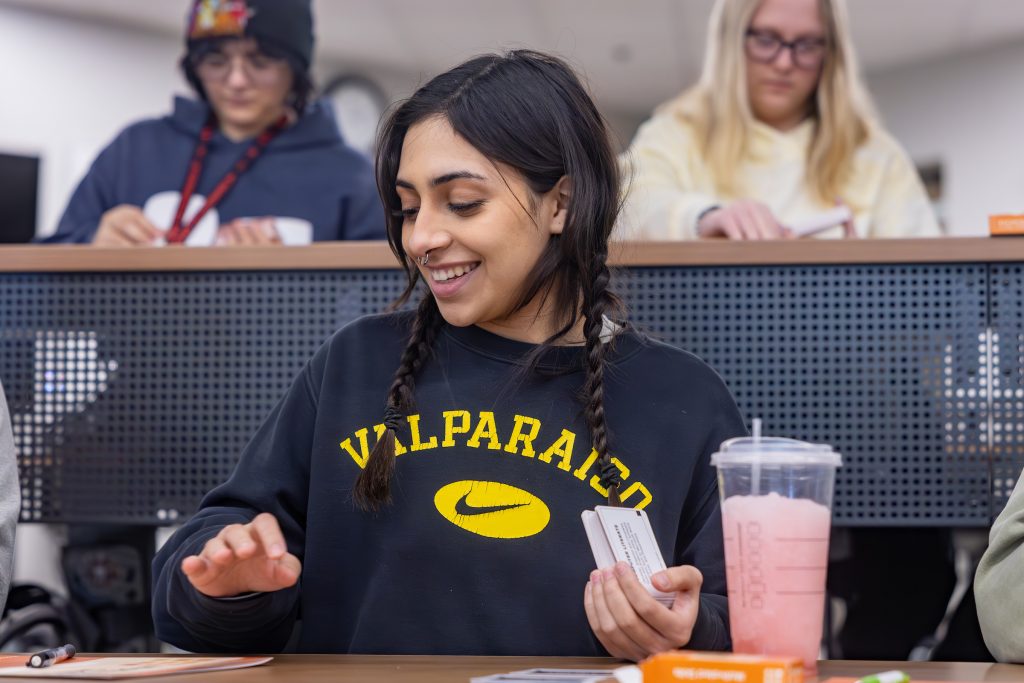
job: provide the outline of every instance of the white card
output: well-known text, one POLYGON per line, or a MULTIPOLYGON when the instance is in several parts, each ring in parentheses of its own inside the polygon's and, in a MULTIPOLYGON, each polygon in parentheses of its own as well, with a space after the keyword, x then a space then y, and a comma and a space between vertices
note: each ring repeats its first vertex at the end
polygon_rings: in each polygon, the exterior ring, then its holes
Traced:
POLYGON ((620 561, 628 563, 633 569, 639 580, 653 597, 666 606, 671 606, 676 594, 662 592, 653 587, 650 579, 654 573, 667 569, 646 513, 642 510, 605 506, 596 506, 594 511, 584 511, 581 515, 598 569, 605 569, 620 561))
POLYGON ((310 245, 313 241, 313 226, 310 221, 303 219, 291 217, 279 217, 274 217, 274 226, 284 246, 299 246, 310 245))
POLYGON ((795 237, 802 237, 812 235, 841 225, 853 218, 852 212, 848 206, 841 205, 821 213, 798 220, 790 222, 787 226, 795 237))

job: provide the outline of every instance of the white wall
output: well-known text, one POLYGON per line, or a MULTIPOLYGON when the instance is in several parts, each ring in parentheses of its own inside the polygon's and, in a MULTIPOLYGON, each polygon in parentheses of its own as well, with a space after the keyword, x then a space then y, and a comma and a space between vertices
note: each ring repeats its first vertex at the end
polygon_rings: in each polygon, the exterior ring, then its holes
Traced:
POLYGON ((1024 100, 1024 42, 872 75, 867 80, 888 129, 905 147, 916 163, 940 161, 944 172, 944 208, 948 229, 955 234, 986 234, 988 214, 1008 212, 1024 213, 1024 100))
POLYGON ((179 41, 171 38, 0 6, 0 99, 0 150, 42 154, 38 231, 46 235, 54 229, 67 197, 94 156, 127 122, 161 113, 169 109, 172 92, 186 92, 186 87, 175 66, 183 48, 179 41))

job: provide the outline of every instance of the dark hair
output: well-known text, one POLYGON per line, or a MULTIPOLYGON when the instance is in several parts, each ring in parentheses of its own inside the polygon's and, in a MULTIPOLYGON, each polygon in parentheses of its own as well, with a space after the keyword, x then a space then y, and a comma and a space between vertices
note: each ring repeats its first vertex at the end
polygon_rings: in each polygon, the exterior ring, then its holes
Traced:
MULTIPOLYGON (((599 455, 600 478, 611 504, 618 504, 619 472, 610 459, 603 396, 605 345, 602 340, 604 314, 619 308, 619 301, 609 289, 610 274, 606 264, 609 236, 620 206, 618 167, 608 139, 606 124, 572 69, 560 59, 529 50, 515 50, 506 54, 480 56, 432 79, 392 112, 380 130, 376 165, 378 189, 386 210, 388 243, 407 274, 407 287, 393 306, 399 306, 410 297, 421 275, 403 248, 401 205, 395 186, 405 135, 413 125, 435 116, 444 117, 454 131, 490 160, 502 163, 518 171, 534 194, 546 194, 565 176, 572 181, 563 233, 552 235, 519 294, 513 312, 540 296, 542 305, 550 299, 560 328, 538 348, 538 353, 574 327, 583 315, 586 350, 586 380, 582 395, 593 447, 599 455)), ((413 327, 385 401, 385 434, 379 439, 355 485, 354 499, 363 509, 376 509, 390 501, 390 483, 394 469, 394 436, 402 418, 413 409, 414 380, 443 322, 434 297, 428 293, 419 304, 413 327)))
MULTIPOLYGON (((292 73, 293 79, 288 103, 300 117, 304 114, 314 88, 314 84, 306 68, 288 52, 258 38, 254 38, 260 52, 270 58, 286 61, 292 73)), ((190 41, 187 52, 180 60, 179 66, 186 80, 195 92, 205 101, 209 101, 196 70, 197 63, 207 54, 219 50, 225 42, 240 39, 236 37, 219 37, 190 41)))

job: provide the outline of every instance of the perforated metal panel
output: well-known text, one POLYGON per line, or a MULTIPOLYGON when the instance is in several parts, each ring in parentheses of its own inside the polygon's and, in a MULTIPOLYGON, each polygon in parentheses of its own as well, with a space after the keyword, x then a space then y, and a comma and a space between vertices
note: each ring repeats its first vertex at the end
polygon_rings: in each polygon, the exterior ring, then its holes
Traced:
POLYGON ((4 275, 0 281, 0 373, 8 395, 21 469, 24 521, 102 521, 170 523, 193 512, 203 494, 228 476, 244 444, 297 372, 324 339, 339 326, 362 315, 381 310, 402 290, 398 272, 351 272, 4 275))
MULTIPOLYGON (((1024 461, 1018 424, 1024 423, 1024 342, 1022 335, 1022 267, 991 267, 984 265, 637 268, 617 277, 635 323, 662 339, 700 354, 724 376, 746 417, 762 416, 769 432, 834 444, 846 457, 836 490, 836 523, 846 525, 986 525, 1002 504, 1024 461)), ((227 477, 248 437, 318 345, 339 326, 359 316, 380 311, 402 290, 403 275, 399 271, 151 273, 0 275, 0 370, 11 406, 21 466, 25 521, 172 523, 191 513, 204 493, 227 477)))
POLYGON ((1024 463, 1024 265, 998 265, 991 268, 991 331, 989 340, 993 371, 993 382, 991 401, 992 457, 992 488, 994 513, 1002 509, 1013 490, 1024 463))
POLYGON ((761 417, 768 433, 833 444, 844 456, 845 465, 838 474, 834 512, 836 523, 848 525, 986 525, 990 517, 988 450, 985 440, 988 414, 981 393, 987 386, 985 338, 987 309, 986 266, 924 266, 665 268, 634 270, 623 282, 634 320, 668 341, 701 355, 726 379, 747 419, 761 417))

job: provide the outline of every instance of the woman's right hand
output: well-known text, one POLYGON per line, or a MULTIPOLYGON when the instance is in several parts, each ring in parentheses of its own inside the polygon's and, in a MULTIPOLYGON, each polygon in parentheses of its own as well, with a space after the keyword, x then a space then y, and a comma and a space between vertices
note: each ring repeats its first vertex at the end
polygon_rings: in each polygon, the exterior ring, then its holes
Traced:
POLYGON ((709 211, 702 216, 697 225, 697 233, 699 237, 725 237, 732 240, 755 240, 782 239, 790 237, 786 228, 781 225, 766 205, 752 200, 738 200, 720 208, 709 211))
POLYGON ((181 569, 193 586, 200 592, 211 597, 229 597, 251 592, 269 592, 288 588, 296 583, 301 573, 301 563, 297 557, 287 552, 286 543, 276 518, 268 513, 260 513, 248 524, 234 524, 223 528, 218 535, 208 541, 199 555, 188 556, 182 561, 181 569))
POLYGON ((139 207, 130 205, 120 205, 107 211, 102 215, 98 229, 91 243, 96 246, 149 246, 164 233, 150 222, 139 207))

